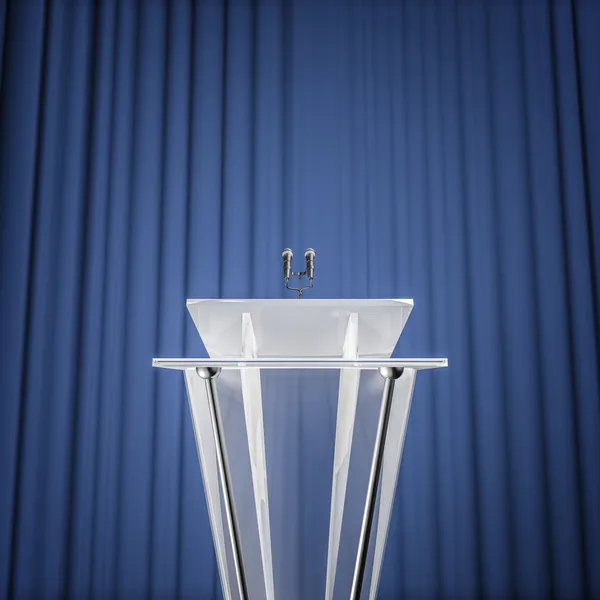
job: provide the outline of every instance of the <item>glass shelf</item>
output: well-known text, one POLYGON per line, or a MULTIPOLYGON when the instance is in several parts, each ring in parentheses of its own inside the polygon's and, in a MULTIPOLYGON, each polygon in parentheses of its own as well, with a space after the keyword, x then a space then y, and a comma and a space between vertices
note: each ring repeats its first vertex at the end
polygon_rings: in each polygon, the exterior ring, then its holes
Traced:
POLYGON ((270 369, 357 369, 361 370, 376 369, 383 367, 389 367, 408 368, 418 370, 448 367, 448 362, 447 358, 365 359, 354 360, 314 358, 290 359, 269 359, 265 358, 244 360, 234 359, 178 358, 154 358, 152 363, 153 367, 181 370, 191 369, 201 367, 217 367, 223 369, 247 369, 251 368, 270 369))

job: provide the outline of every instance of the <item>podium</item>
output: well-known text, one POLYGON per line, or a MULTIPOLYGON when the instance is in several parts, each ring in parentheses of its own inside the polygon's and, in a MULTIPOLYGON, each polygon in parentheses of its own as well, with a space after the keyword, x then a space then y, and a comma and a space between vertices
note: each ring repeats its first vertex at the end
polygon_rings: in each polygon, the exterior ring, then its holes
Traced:
POLYGON ((187 307, 211 358, 154 358, 153 366, 183 371, 190 407, 224 600, 291 600, 376 598, 401 457, 417 371, 447 366, 447 359, 394 359, 390 358, 412 309, 412 300, 325 300, 301 299, 279 300, 188 300, 187 307))

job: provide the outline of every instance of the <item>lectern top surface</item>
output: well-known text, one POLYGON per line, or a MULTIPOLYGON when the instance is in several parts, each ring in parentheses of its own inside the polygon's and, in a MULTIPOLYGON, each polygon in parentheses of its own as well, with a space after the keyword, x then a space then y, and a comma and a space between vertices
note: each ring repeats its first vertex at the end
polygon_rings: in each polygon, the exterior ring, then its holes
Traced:
POLYGON ((201 367, 216 367, 224 369, 247 369, 251 368, 274 369, 357 369, 362 370, 377 369, 381 367, 392 367, 409 368, 417 370, 448 367, 448 360, 444 358, 357 359, 353 360, 316 358, 288 359, 265 358, 248 360, 232 359, 175 358, 153 358, 153 367, 183 370, 201 367))
POLYGON ((414 299, 395 299, 391 298, 381 299, 364 298, 354 299, 320 298, 306 298, 275 298, 259 299, 227 298, 187 299, 186 303, 188 306, 200 303, 217 303, 222 305, 227 304, 242 304, 250 306, 277 306, 282 304, 288 308, 309 306, 350 307, 382 307, 400 304, 414 305, 414 299))

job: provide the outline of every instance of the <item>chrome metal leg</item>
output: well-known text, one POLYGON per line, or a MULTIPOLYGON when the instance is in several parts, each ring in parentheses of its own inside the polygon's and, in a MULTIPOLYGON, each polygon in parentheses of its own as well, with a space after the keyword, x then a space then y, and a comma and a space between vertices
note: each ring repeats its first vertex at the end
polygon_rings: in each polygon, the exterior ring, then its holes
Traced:
POLYGON ((380 373, 385 379, 383 394, 372 462, 369 479, 356 561, 350 597, 351 600, 359 600, 364 577, 367 558, 369 541, 375 509, 377 493, 382 467, 385 443, 389 420, 395 382, 402 374, 403 368, 384 367, 380 369, 380 373))
POLYGON ((210 414, 215 443, 217 461, 223 493, 227 522, 232 544, 232 551, 237 582, 240 594, 240 600, 248 600, 248 594, 242 552, 238 521, 236 516, 230 472, 224 439, 222 422, 218 403, 215 379, 220 373, 221 369, 213 367, 203 367, 195 369, 199 376, 205 380, 210 414))

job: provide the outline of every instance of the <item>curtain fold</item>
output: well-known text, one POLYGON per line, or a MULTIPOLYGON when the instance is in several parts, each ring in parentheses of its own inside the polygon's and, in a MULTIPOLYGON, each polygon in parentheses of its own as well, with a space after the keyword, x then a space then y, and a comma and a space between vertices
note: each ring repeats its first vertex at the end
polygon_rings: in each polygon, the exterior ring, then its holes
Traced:
MULTIPOLYGON (((0 1, 0 596, 13 598, 96 597, 221 597, 195 444, 181 378, 151 369, 152 356, 203 356, 205 351, 185 310, 185 298, 284 297, 279 256, 284 247, 317 249, 314 297, 415 298, 415 309, 395 354, 399 356, 449 356, 451 368, 422 377, 417 383, 380 586, 380 598, 434 598, 519 597, 600 598, 600 139, 600 4, 594 0, 324 1, 255 0, 152 2, 0 1)), ((312 436, 305 417, 281 412, 281 419, 298 422, 294 435, 312 436)), ((300 553, 311 547, 311 531, 291 542, 300 553)), ((299 465, 300 490, 311 482, 310 468, 299 465)), ((301 495, 289 509, 302 512, 301 495)))

